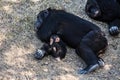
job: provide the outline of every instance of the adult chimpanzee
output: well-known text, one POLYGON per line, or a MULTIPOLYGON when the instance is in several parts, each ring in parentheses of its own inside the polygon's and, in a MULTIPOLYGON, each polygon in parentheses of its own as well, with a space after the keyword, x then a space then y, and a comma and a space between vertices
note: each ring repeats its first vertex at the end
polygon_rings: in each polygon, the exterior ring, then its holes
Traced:
MULTIPOLYGON (((103 66, 101 63, 105 63, 98 56, 99 51, 104 50, 106 48, 107 44, 107 39, 105 38, 103 33, 99 27, 87 21, 82 19, 79 17, 64 11, 65 10, 60 10, 50 9, 51 8, 44 10, 39 13, 37 17, 37 20, 35 24, 35 28, 36 30, 37 36, 40 40, 44 42, 49 43, 49 40, 52 35, 58 35, 63 42, 67 45, 75 49, 77 54, 84 60, 87 65, 88 66, 84 69, 79 71, 81 74, 85 74, 95 70, 100 67, 103 66)), ((44 49, 43 53, 45 51, 44 49)), ((43 51, 39 52, 42 53, 42 52, 43 51)))
POLYGON ((118 35, 120 31, 119 32, 120 24, 120 1, 118 0, 87 0, 87 1, 86 5, 85 10, 88 16, 96 20, 108 23, 109 27, 108 26, 109 30, 109 33, 114 36, 114 35, 118 35))

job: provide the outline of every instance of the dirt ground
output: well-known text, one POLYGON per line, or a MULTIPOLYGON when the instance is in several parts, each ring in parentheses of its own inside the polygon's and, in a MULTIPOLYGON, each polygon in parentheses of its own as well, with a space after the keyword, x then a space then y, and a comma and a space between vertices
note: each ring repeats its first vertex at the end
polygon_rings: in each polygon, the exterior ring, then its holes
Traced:
POLYGON ((120 35, 116 36, 118 37, 113 37, 108 34, 107 24, 90 19, 86 14, 84 10, 86 0, 0 0, 0 80, 120 80, 120 35), (41 61, 39 60, 35 60, 33 55, 36 49, 41 47, 42 43, 36 38, 34 30, 34 22, 39 11, 40 11, 49 7, 59 9, 63 9, 67 11, 77 15, 96 24, 97 25, 106 33, 106 36, 109 41, 109 45, 105 53, 102 57, 105 61, 106 63, 105 67, 86 75, 81 75, 77 73, 78 70, 83 68, 85 66, 83 62, 75 53, 73 49, 69 48, 68 49, 67 55, 65 59, 63 61, 59 62, 55 61, 51 56, 49 56, 45 58, 41 61))

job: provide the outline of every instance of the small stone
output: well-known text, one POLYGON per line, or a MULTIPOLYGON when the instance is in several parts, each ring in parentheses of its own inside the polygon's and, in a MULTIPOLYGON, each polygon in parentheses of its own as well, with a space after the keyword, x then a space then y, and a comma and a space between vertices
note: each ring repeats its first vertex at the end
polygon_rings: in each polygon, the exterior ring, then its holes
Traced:
POLYGON ((48 62, 43 63, 46 65, 48 65, 48 62))
POLYGON ((48 69, 43 69, 44 72, 48 72, 48 69))

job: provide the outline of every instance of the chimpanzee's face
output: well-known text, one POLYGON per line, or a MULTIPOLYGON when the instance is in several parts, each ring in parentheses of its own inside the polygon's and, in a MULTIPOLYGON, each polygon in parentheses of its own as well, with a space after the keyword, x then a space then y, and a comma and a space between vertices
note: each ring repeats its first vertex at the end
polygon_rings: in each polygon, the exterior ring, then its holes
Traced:
POLYGON ((59 43, 60 41, 60 40, 59 36, 55 35, 52 35, 50 38, 50 45, 52 50, 51 51, 51 56, 52 56, 58 61, 60 61, 61 57, 60 59, 61 55, 62 49, 59 43))
POLYGON ((101 16, 102 13, 100 7, 99 9, 99 5, 96 0, 88 0, 86 6, 86 10, 87 14, 91 17, 96 18, 100 16, 101 16))
POLYGON ((93 17, 99 17, 97 16, 101 15, 101 11, 96 7, 91 7, 89 10, 90 13, 93 14, 93 17))
POLYGON ((48 10, 44 10, 40 12, 37 16, 37 20, 35 22, 35 30, 39 30, 38 29, 42 24, 44 20, 48 17, 49 13, 49 11, 48 10))

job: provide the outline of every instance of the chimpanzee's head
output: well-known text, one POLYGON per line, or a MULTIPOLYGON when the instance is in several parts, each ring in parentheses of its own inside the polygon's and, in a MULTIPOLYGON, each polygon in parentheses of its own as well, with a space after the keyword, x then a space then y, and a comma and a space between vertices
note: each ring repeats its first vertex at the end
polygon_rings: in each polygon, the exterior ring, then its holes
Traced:
POLYGON ((60 37, 57 35, 52 35, 50 38, 50 45, 53 45, 55 43, 59 43, 60 41, 60 37))
POLYGON ((97 17, 101 16, 101 11, 98 4, 96 0, 88 0, 86 4, 86 9, 85 10, 88 15, 93 18, 97 18, 97 17))
POLYGON ((52 51, 51 56, 52 56, 58 61, 60 61, 63 57, 62 56, 64 55, 61 55, 65 52, 64 51, 61 45, 63 45, 59 43, 60 41, 60 37, 57 35, 52 35, 50 38, 50 46, 52 47, 52 51))
POLYGON ((51 9, 49 8, 47 9, 42 11, 41 10, 37 16, 37 20, 35 22, 35 28, 36 32, 38 29, 38 27, 39 29, 42 24, 47 18, 49 14, 51 9))

